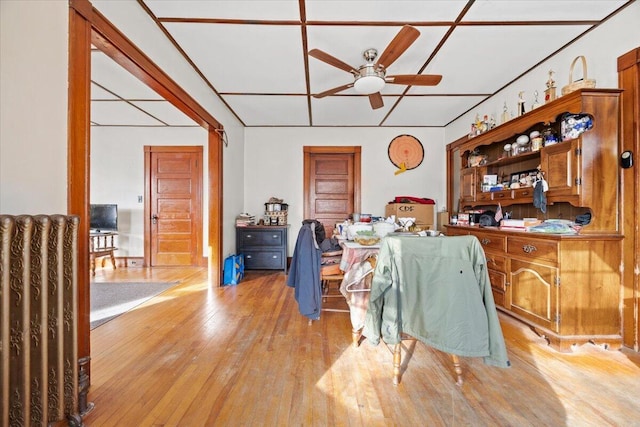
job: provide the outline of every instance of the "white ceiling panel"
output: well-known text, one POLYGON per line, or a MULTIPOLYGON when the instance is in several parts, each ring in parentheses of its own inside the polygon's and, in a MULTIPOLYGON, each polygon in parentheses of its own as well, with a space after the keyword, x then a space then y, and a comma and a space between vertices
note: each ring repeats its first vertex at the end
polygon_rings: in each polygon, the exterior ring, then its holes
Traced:
POLYGON ((251 126, 309 126, 309 120, 306 96, 286 96, 270 95, 266 96, 256 95, 225 95, 223 97, 233 110, 241 117, 250 119, 244 125, 251 126))
POLYGON ((555 51, 558 45, 565 43, 577 36, 580 32, 586 30, 585 26, 556 27, 552 33, 542 26, 480 26, 478 27, 460 27, 455 30, 445 45, 436 56, 426 71, 436 72, 443 75, 443 79, 439 85, 427 90, 423 87, 412 87, 410 93, 454 94, 459 93, 493 93, 555 51), (496 61, 492 47, 500 45, 500 61, 496 61), (487 48, 469 49, 468 46, 486 46, 487 48))
POLYGON ((441 126, 448 123, 457 117, 461 111, 466 111, 484 99, 484 97, 474 96, 460 97, 438 96, 409 96, 403 98, 396 108, 392 111, 389 117, 385 122, 385 126, 441 126))
POLYGON ((124 99, 162 99, 157 93, 143 83, 106 55, 98 51, 93 51, 91 57, 91 79, 103 87, 124 99))
POLYGON ((91 99, 94 100, 115 100, 119 99, 117 96, 105 90, 101 87, 94 83, 92 83, 91 86, 91 99))
POLYGON ((380 21, 384 22, 451 21, 455 20, 468 1, 463 0, 439 1, 432 0, 426 1, 409 0, 397 1, 368 1, 357 0, 345 1, 309 0, 305 2, 307 21, 380 21))
POLYGON ((170 126, 200 126, 166 100, 162 100, 160 101, 131 101, 135 106, 147 112, 156 118, 170 126))
POLYGON ((221 25, 205 24, 176 24, 168 23, 166 27, 188 55, 219 92, 270 93, 306 93, 302 45, 300 39, 300 28, 295 26, 245 25, 225 24, 221 25))
POLYGON ((590 0, 586 1, 566 0, 477 0, 464 17, 464 21, 533 21, 586 20, 599 20, 608 15, 624 4, 625 0, 590 0))
MULTIPOLYGON (((103 6, 116 16, 120 7, 138 7, 167 32, 185 57, 213 89, 213 95, 221 97, 245 126, 444 126, 544 61, 550 55, 566 47, 621 7, 637 8, 637 2, 621 0, 484 0, 423 0, 138 0, 95 2, 95 7, 103 6), (356 79, 351 73, 310 56, 306 50, 318 49, 356 69, 364 64, 363 51, 374 47, 380 56, 404 25, 411 25, 421 33, 386 70, 387 75, 417 74, 427 64, 422 73, 442 75, 442 81, 437 86, 410 86, 388 84, 381 90, 385 106, 373 111, 366 96, 357 96, 352 88, 320 99, 311 96, 352 82, 356 79)), ((160 96, 99 51, 92 54, 92 96, 96 105, 92 117, 98 124, 159 125, 150 115, 169 125, 190 126, 195 124, 182 113, 161 100, 160 96), (119 102, 106 102, 115 98, 135 101, 138 108, 119 102)))
POLYGON ((314 126, 378 126, 398 98, 394 96, 383 96, 384 107, 372 111, 370 106, 368 97, 364 96, 333 96, 320 99, 312 99, 313 123, 314 126), (352 113, 355 111, 359 112, 356 114, 352 113))
POLYGON ((253 20, 300 20, 299 5, 298 0, 228 0, 224 1, 216 0, 181 0, 177 1, 157 0, 145 0, 145 4, 150 8, 157 17, 192 18, 207 18, 253 20))
POLYGON ((165 124, 155 119, 149 115, 135 107, 124 101, 94 101, 91 105, 91 121, 99 125, 110 126, 164 126, 165 124))

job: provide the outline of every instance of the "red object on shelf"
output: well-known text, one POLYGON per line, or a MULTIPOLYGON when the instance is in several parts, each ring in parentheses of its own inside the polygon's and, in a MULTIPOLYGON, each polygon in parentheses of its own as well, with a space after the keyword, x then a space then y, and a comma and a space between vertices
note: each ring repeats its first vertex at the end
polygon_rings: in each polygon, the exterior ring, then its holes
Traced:
POLYGON ((435 205, 435 201, 432 199, 425 198, 421 198, 409 196, 396 196, 393 202, 391 203, 409 203, 426 204, 435 205))

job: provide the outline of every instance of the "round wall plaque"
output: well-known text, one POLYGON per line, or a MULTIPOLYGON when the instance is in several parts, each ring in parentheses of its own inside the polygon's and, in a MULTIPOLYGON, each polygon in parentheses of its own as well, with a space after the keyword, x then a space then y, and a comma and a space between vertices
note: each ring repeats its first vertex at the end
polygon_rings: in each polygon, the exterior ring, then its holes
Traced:
POLYGON ((422 163, 424 156, 424 149, 420 141, 416 138, 410 135, 399 135, 390 142, 388 149, 388 155, 391 162, 398 168, 408 170, 416 168, 422 163))

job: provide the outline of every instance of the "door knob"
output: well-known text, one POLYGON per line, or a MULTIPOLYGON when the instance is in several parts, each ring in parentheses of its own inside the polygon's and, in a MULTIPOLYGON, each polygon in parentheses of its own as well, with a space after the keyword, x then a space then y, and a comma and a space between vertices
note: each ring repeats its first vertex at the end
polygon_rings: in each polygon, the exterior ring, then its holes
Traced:
POLYGON ((159 218, 157 214, 153 214, 152 217, 152 223, 155 224, 157 223, 158 218, 159 218))

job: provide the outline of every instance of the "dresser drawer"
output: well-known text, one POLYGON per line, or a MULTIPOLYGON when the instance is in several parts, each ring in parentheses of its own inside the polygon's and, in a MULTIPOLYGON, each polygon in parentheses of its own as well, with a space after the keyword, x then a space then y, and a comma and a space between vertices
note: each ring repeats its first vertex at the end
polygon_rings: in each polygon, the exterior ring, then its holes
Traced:
POLYGON ((245 268, 248 269, 284 269, 286 261, 285 257, 284 250, 262 250, 258 251, 244 250, 245 268))
POLYGON ((558 260, 558 243, 550 240, 538 240, 534 239, 509 236, 507 239, 507 251, 509 255, 524 257, 531 260, 538 259, 542 259, 556 263, 558 260))
POLYGON ((282 246, 284 241, 284 234, 282 230, 243 230, 238 232, 239 245, 243 247, 258 246, 282 246))
POLYGON ((245 258, 245 269, 251 270, 252 269, 264 270, 275 269, 283 269, 286 275, 288 252, 287 243, 287 236, 288 226, 248 226, 244 227, 236 227, 236 252, 244 254, 245 258))
POLYGON ((484 253, 487 261, 487 269, 494 270, 499 272, 506 273, 506 258, 503 256, 495 255, 491 253, 484 253))
POLYGON ((498 289, 502 291, 506 291, 506 273, 500 272, 490 269, 488 269, 488 274, 492 288, 494 289, 498 289))
POLYGON ((505 237, 495 234, 491 234, 480 232, 471 231, 471 234, 476 236, 480 242, 482 246, 485 251, 501 252, 501 253, 505 251, 505 237))

